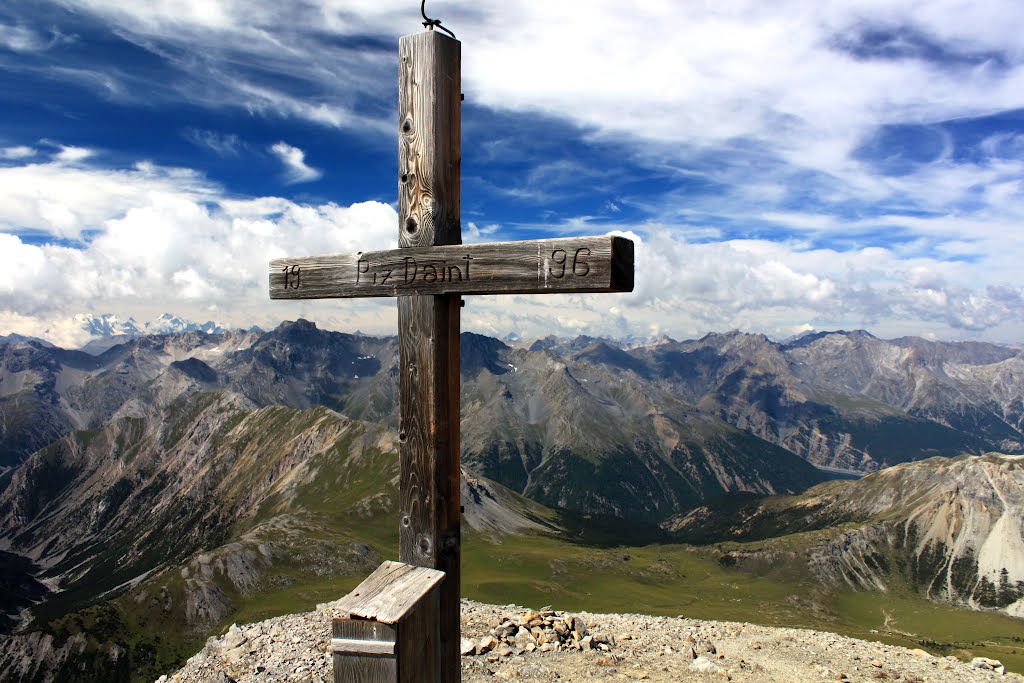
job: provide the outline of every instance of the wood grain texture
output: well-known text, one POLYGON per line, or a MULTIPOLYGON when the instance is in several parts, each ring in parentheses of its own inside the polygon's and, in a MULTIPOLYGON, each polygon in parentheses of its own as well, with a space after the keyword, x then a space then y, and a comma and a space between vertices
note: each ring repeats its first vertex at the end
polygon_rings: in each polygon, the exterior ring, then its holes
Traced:
MULTIPOLYGON (((428 594, 418 605, 408 618, 400 622, 398 636, 401 644, 398 654, 398 674, 400 683, 441 683, 442 679, 442 667, 439 659, 441 650, 437 641, 433 639, 439 636, 438 628, 439 620, 440 592, 435 590, 428 594)), ((456 681, 461 679, 461 658, 455 662, 460 666, 454 674, 459 676, 456 681)))
MULTIPOLYGON (((401 297, 398 302, 400 379, 400 498, 399 557, 403 562, 439 569, 447 574, 440 588, 440 631, 442 668, 455 670, 449 676, 458 674, 460 560, 459 415, 459 344, 460 300, 457 295, 401 297)), ((460 680, 444 676, 443 681, 460 680)))
POLYGON ((390 642, 374 640, 363 640, 348 638, 332 638, 330 645, 332 652, 339 653, 345 653, 359 655, 395 655, 396 645, 394 642, 390 642))
POLYGON ((363 619, 370 619, 387 624, 394 624, 402 619, 444 579, 444 573, 430 568, 397 562, 385 561, 359 585, 337 603, 338 608, 363 619))
MULTIPOLYGON (((459 333, 461 297, 453 294, 399 297, 398 308, 400 374, 400 560, 444 571, 437 614, 425 618, 420 630, 428 630, 433 655, 424 652, 425 664, 434 664, 434 670, 421 669, 421 680, 455 683, 461 680, 460 635, 459 390, 459 333)), ((461 244, 460 204, 461 120, 460 43, 434 31, 400 38, 399 117, 399 246, 405 248, 461 244)))
MULTIPOLYGON (((359 654, 334 650, 332 656, 335 683, 395 683, 398 679, 398 657, 393 654, 359 654)), ((394 648, 397 638, 397 631, 395 627, 376 622, 357 619, 334 619, 332 627, 332 643, 337 640, 346 641, 363 641, 379 643, 390 643, 394 648)))
POLYGON ((272 299, 303 299, 399 296, 415 294, 516 294, 582 292, 632 292, 634 279, 633 242, 623 237, 593 236, 528 241, 451 246, 403 248, 393 250, 322 256, 276 259, 270 263, 270 295, 272 299))
POLYGON ((399 247, 431 246, 461 243, 460 209, 461 159, 461 43, 433 30, 400 38, 399 51, 399 247))

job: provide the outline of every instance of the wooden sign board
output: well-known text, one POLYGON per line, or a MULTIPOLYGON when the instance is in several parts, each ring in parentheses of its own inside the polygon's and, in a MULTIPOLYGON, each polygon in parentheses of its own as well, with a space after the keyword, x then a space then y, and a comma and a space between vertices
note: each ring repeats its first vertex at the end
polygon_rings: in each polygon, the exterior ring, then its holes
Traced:
POLYGON ((435 626, 439 617, 439 588, 446 575, 437 570, 395 562, 386 561, 355 589, 335 604, 335 608, 348 613, 348 618, 333 619, 331 646, 335 683, 437 683, 441 652, 440 634, 435 626))
POLYGON ((628 292, 633 290, 633 242, 623 237, 600 236, 484 244, 402 248, 394 250, 335 255, 276 259, 270 263, 270 299, 306 299, 382 297, 418 294, 504 294, 608 292, 628 292))

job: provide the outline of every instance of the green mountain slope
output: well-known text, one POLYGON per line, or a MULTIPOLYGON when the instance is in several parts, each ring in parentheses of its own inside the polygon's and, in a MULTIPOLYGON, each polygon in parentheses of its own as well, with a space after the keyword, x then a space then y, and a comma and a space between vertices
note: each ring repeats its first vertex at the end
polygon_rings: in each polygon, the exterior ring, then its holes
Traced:
POLYGON ((798 496, 722 501, 696 509, 663 525, 678 539, 693 542, 744 541, 729 550, 733 561, 754 565, 768 561, 779 552, 789 553, 787 561, 806 565, 820 581, 858 589, 883 590, 902 583, 933 599, 963 604, 976 609, 999 609, 1015 617, 1024 615, 1024 456, 991 454, 950 459, 939 458, 896 466, 854 481, 824 483, 798 496))

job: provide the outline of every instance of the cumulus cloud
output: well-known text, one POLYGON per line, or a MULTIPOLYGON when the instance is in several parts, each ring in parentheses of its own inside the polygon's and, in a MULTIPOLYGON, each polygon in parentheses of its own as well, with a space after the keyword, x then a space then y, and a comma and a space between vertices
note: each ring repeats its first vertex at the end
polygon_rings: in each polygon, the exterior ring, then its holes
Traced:
POLYGON ((305 161, 305 151, 281 141, 271 146, 271 150, 284 166, 286 182, 290 184, 313 181, 322 177, 322 172, 307 165, 305 161))
POLYGON ((102 228, 104 221, 138 207, 150 204, 164 196, 175 196, 197 202, 218 197, 221 190, 190 169, 159 167, 142 161, 129 169, 91 168, 68 163, 68 159, 84 159, 88 154, 66 151, 79 149, 66 147, 48 162, 0 167, 0 229, 7 232, 38 231, 60 238, 79 239, 83 230, 102 228))
POLYGON ((481 226, 471 220, 463 226, 462 235, 464 243, 476 243, 480 242, 493 241, 495 235, 500 229, 500 225, 496 224, 490 224, 481 226))
MULTIPOLYGON (((378 333, 394 332, 394 306, 389 302, 268 302, 265 269, 272 258, 393 248, 397 241, 397 214, 391 206, 378 202, 308 205, 277 197, 233 198, 196 172, 141 163, 125 171, 95 168, 53 160, 0 169, 0 271, 13 275, 0 280, 0 305, 8 330, 69 340, 70 331, 58 321, 84 310, 144 316, 139 308, 204 316, 212 308, 226 323, 274 325, 280 319, 309 315, 325 324, 378 333), (30 225, 59 236, 78 236, 79 246, 29 240, 20 233, 30 225)), ((899 334, 931 332, 940 336, 1024 329, 1024 292, 1016 281, 980 278, 988 263, 904 255, 896 249, 873 247, 844 250, 818 247, 806 242, 741 239, 689 241, 671 226, 648 224, 622 234, 636 241, 636 288, 629 294, 471 297, 465 313, 466 328, 494 334, 602 334, 622 337, 645 332, 683 337, 736 328, 785 336, 799 327, 863 327, 899 334)), ((498 227, 469 224, 466 235, 475 240, 497 232, 498 227)), ((568 234, 594 228, 584 221, 569 221, 568 234)))
POLYGON ((372 201, 344 207, 329 203, 316 206, 303 205, 279 198, 233 199, 223 196, 223 190, 192 171, 141 164, 124 171, 67 166, 62 161, 0 169, 0 267, 15 275, 0 282, 0 310, 44 320, 100 306, 158 305, 166 310, 176 310, 180 304, 215 306, 237 313, 237 324, 244 324, 244 315, 267 315, 266 273, 269 259, 285 256, 390 248, 397 243, 397 216, 390 206, 372 201), (29 226, 60 236, 80 238, 79 246, 25 239, 21 234, 29 226))
POLYGON ((603 334, 616 337, 666 334, 683 339, 735 328, 782 338, 806 329, 867 328, 884 335, 933 334, 945 338, 975 337, 982 331, 996 329, 1008 340, 1024 329, 1024 289, 1017 285, 977 285, 977 270, 969 263, 905 257, 890 249, 866 248, 842 252, 799 244, 744 239, 719 242, 689 242, 668 228, 652 225, 637 232, 618 232, 636 243, 636 280, 634 292, 625 294, 539 296, 535 297, 471 297, 464 314, 465 324, 485 333, 503 335, 512 331, 525 336, 540 336, 553 332, 564 334, 603 334))
POLYGON ((638 248, 637 287, 625 300, 627 307, 666 314, 666 327, 673 325, 698 333, 702 330, 738 328, 779 333, 809 323, 819 327, 884 326, 908 335, 925 328, 941 329, 944 334, 974 333, 1006 323, 1019 327, 1024 320, 1024 307, 1020 306, 1024 290, 1018 285, 978 285, 976 268, 971 264, 926 258, 905 258, 893 250, 875 247, 844 251, 760 240, 733 240, 715 243, 686 243, 668 231, 654 229, 638 248))

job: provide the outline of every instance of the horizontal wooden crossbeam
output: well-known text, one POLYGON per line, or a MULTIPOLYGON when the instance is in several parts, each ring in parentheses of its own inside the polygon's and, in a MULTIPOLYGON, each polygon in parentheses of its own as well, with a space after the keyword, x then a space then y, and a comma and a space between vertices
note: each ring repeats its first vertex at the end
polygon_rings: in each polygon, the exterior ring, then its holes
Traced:
POLYGON ((633 290, 634 256, 633 242, 623 237, 597 236, 514 242, 407 248, 350 254, 275 259, 270 265, 270 299, 315 299, 447 294, 515 294, 593 292, 628 292, 633 290))

